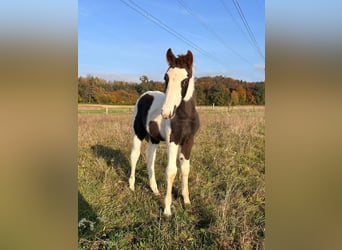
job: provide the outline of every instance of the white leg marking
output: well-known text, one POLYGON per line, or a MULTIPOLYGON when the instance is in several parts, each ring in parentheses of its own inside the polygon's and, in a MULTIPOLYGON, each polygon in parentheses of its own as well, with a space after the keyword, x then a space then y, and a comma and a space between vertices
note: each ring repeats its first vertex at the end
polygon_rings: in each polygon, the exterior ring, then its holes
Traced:
POLYGON ((177 168, 176 164, 178 149, 179 146, 172 142, 168 144, 168 163, 166 171, 167 189, 165 200, 165 206, 164 213, 166 216, 170 216, 171 214, 172 191, 172 187, 174 179, 177 173, 177 168))
POLYGON ((183 154, 181 152, 179 156, 179 157, 182 175, 182 194, 184 201, 185 204, 190 204, 189 194, 188 187, 188 178, 190 170, 190 160, 186 160, 183 154))
POLYGON ((134 136, 132 149, 130 157, 131 165, 131 172, 129 180, 129 186, 132 191, 134 191, 135 178, 135 174, 136 164, 139 158, 140 154, 141 141, 139 139, 135 134, 134 136))
POLYGON ((158 146, 158 144, 154 144, 150 142, 146 150, 147 163, 147 167, 149 176, 149 183, 152 190, 155 195, 159 195, 159 192, 155 178, 154 165, 156 153, 156 150, 158 146))

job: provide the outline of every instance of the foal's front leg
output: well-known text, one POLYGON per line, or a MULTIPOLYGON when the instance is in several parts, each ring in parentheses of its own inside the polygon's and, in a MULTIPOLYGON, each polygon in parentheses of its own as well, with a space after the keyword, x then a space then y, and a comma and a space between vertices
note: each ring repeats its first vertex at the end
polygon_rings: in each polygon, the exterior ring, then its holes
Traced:
POLYGON ((170 216, 171 214, 172 192, 172 187, 175 177, 177 173, 177 168, 176 164, 178 149, 178 145, 177 145, 173 142, 169 143, 168 144, 168 164, 166 170, 167 190, 165 200, 165 206, 164 213, 166 216, 170 216))

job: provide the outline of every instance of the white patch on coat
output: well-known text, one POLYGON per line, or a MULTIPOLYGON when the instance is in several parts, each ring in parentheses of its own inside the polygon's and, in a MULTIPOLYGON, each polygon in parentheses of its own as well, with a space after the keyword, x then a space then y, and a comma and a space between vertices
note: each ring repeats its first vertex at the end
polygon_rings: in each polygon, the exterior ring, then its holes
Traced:
POLYGON ((150 133, 149 128, 149 122, 152 121, 156 122, 158 126, 161 137, 162 136, 166 141, 169 137, 169 133, 171 133, 167 131, 167 128, 170 127, 170 121, 168 120, 163 119, 161 115, 161 108, 164 102, 165 98, 165 94, 159 91, 148 91, 143 94, 148 94, 154 97, 152 104, 148 112, 147 117, 147 123, 145 126, 148 133, 150 133))
POLYGON ((147 166, 149 178, 150 187, 153 192, 155 195, 159 195, 159 191, 157 185, 155 177, 154 165, 156 155, 156 151, 158 147, 158 144, 154 144, 150 142, 149 142, 148 146, 146 149, 147 166))
POLYGON ((182 174, 182 194, 184 201, 185 204, 190 204, 189 194, 188 187, 188 178, 190 170, 190 160, 187 160, 183 154, 181 153, 179 153, 179 158, 180 166, 182 174))
POLYGON ((189 99, 193 96, 194 90, 194 77, 192 76, 189 80, 188 88, 185 96, 183 99, 185 101, 191 100, 189 99))
POLYGON ((165 202, 164 214, 168 216, 172 215, 171 214, 172 193, 172 187, 175 177, 177 173, 177 167, 176 163, 179 146, 173 142, 169 142, 168 145, 168 162, 166 170, 166 174, 167 186, 166 194, 164 202, 165 202))
POLYGON ((141 140, 135 135, 134 134, 133 140, 133 144, 131 153, 130 158, 131 168, 131 172, 129 180, 129 185, 131 190, 134 191, 135 178, 135 174, 136 164, 138 160, 140 155, 141 145, 141 140))

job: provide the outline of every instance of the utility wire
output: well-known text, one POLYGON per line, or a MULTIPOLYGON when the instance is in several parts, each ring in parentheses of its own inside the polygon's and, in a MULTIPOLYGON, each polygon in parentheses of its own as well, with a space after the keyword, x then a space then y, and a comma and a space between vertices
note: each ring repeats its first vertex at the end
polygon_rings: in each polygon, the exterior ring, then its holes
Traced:
POLYGON ((251 41, 252 41, 260 56, 264 58, 264 56, 256 40, 254 35, 242 10, 237 0, 232 0, 236 9, 237 9, 239 15, 251 39, 251 41))
POLYGON ((255 49, 254 45, 253 45, 251 40, 243 30, 241 25, 235 18, 231 12, 227 4, 224 0, 221 0, 221 2, 224 7, 224 8, 231 18, 235 24, 239 29, 249 43, 253 49, 255 49))
POLYGON ((248 64, 252 66, 254 65, 248 60, 239 53, 235 50, 226 44, 226 42, 213 30, 189 7, 187 6, 183 0, 177 0, 178 3, 192 16, 205 28, 227 49, 231 51, 236 55, 239 57, 248 64))
POLYGON ((188 39, 178 32, 171 28, 171 27, 164 23, 160 20, 141 7, 133 1, 131 0, 119 0, 123 3, 136 12, 148 19, 161 28, 170 34, 174 36, 199 52, 203 55, 224 66, 224 64, 205 50, 200 47, 196 44, 188 39))
POLYGON ((265 58, 264 57, 263 53, 262 53, 260 48, 250 27, 247 21, 239 4, 237 0, 232 0, 237 11, 248 33, 251 39, 251 40, 255 47, 259 55, 263 58, 265 58))

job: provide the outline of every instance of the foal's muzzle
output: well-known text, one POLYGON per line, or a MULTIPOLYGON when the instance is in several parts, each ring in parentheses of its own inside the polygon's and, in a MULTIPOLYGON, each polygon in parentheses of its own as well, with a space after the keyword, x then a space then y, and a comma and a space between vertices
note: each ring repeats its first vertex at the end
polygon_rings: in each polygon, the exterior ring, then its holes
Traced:
POLYGON ((163 119, 171 119, 175 116, 176 106, 175 104, 172 111, 169 111, 162 109, 161 114, 163 119))

